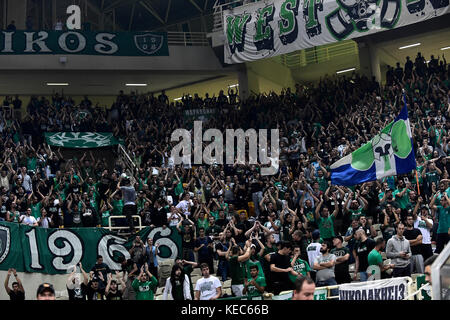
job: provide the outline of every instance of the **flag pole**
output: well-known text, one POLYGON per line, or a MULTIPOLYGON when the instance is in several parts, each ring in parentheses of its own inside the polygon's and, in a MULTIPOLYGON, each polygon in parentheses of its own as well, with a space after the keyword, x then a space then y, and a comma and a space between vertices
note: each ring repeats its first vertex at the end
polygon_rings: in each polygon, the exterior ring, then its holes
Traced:
POLYGON ((420 193, 419 182, 417 170, 415 170, 416 181, 418 192, 419 197, 420 195, 420 193))

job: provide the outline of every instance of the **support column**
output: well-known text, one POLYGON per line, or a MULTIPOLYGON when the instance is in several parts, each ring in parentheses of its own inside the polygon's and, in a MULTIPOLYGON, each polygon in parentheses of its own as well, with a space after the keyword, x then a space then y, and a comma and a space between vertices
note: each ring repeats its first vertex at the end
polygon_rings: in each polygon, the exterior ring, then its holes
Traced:
POLYGON ((8 26, 13 20, 15 21, 15 25, 17 30, 24 30, 26 29, 27 7, 27 0, 8 0, 7 5, 7 20, 6 22, 8 26))
POLYGON ((358 42, 359 55, 360 67, 360 72, 370 78, 374 76, 377 82, 381 83, 381 72, 380 65, 379 50, 377 45, 370 41, 358 42))
POLYGON ((239 65, 238 77, 239 89, 239 95, 242 101, 246 99, 250 96, 249 83, 248 79, 247 68, 245 63, 243 63, 239 65))

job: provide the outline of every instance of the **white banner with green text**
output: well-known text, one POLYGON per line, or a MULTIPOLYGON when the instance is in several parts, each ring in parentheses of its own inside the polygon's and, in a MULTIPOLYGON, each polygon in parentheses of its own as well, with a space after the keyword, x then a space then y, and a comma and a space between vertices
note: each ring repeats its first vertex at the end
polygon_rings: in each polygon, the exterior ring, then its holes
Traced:
POLYGON ((226 42, 224 46, 225 54, 225 62, 230 64, 267 58, 295 51, 371 34, 404 26, 420 22, 450 13, 449 0, 303 0, 265 0, 223 11, 223 23, 226 42))

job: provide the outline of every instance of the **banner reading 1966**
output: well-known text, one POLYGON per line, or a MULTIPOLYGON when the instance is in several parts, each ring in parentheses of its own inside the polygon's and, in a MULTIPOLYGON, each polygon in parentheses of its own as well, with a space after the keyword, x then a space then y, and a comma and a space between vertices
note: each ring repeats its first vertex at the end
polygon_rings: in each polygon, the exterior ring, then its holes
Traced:
POLYGON ((137 33, 127 32, 105 32, 75 31, 0 31, 0 55, 39 54, 66 54, 89 55, 124 56, 169 56, 167 33, 161 32, 141 32, 137 33))
POLYGON ((238 63, 266 58, 299 50, 343 40, 367 35, 424 21, 450 12, 449 0, 283 0, 266 0, 223 11, 223 22, 225 37, 225 63, 238 63))
MULTIPOLYGON (((15 223, 0 222, 0 270, 6 270, 13 268, 20 272, 36 272, 50 274, 64 274, 80 261, 85 271, 89 271, 95 264, 97 255, 101 255, 105 263, 113 270, 121 270, 120 265, 117 261, 120 256, 130 259, 130 255, 128 251, 131 247, 134 237, 127 239, 117 236, 105 229, 99 228, 55 229, 50 229, 20 225, 15 223)), ((166 259, 174 259, 181 256, 181 238, 175 227, 169 228, 152 228, 148 227, 137 233, 145 244, 147 238, 152 238, 154 245, 159 245, 159 258, 166 259)))

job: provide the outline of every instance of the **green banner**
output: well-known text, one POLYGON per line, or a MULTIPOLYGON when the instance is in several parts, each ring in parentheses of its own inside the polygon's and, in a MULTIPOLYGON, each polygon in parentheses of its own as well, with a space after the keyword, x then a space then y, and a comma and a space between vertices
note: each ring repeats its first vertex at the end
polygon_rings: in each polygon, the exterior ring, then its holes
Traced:
POLYGON ((120 142, 114 137, 112 133, 105 133, 83 132, 60 132, 56 133, 45 133, 46 141, 48 145, 69 148, 95 148, 116 145, 120 142))
MULTIPOLYGON (((85 270, 89 271, 95 264, 97 255, 102 255, 104 262, 113 270, 121 270, 120 265, 117 261, 120 256, 130 258, 129 250, 132 246, 135 235, 127 239, 118 236, 103 228, 50 229, 20 225, 14 223, 0 222, 0 270, 6 270, 13 268, 20 272, 36 272, 50 274, 64 274, 75 265, 81 261, 85 270)), ((175 227, 167 228, 152 228, 148 227, 137 233, 146 244, 147 238, 152 238, 154 245, 159 244, 159 259, 174 259, 181 256, 181 238, 175 227)))
POLYGON ((66 54, 89 55, 124 56, 169 56, 168 46, 167 33, 161 32, 103 32, 81 31, 7 31, 3 30, 0 34, 0 55, 7 55, 30 54, 66 54))

